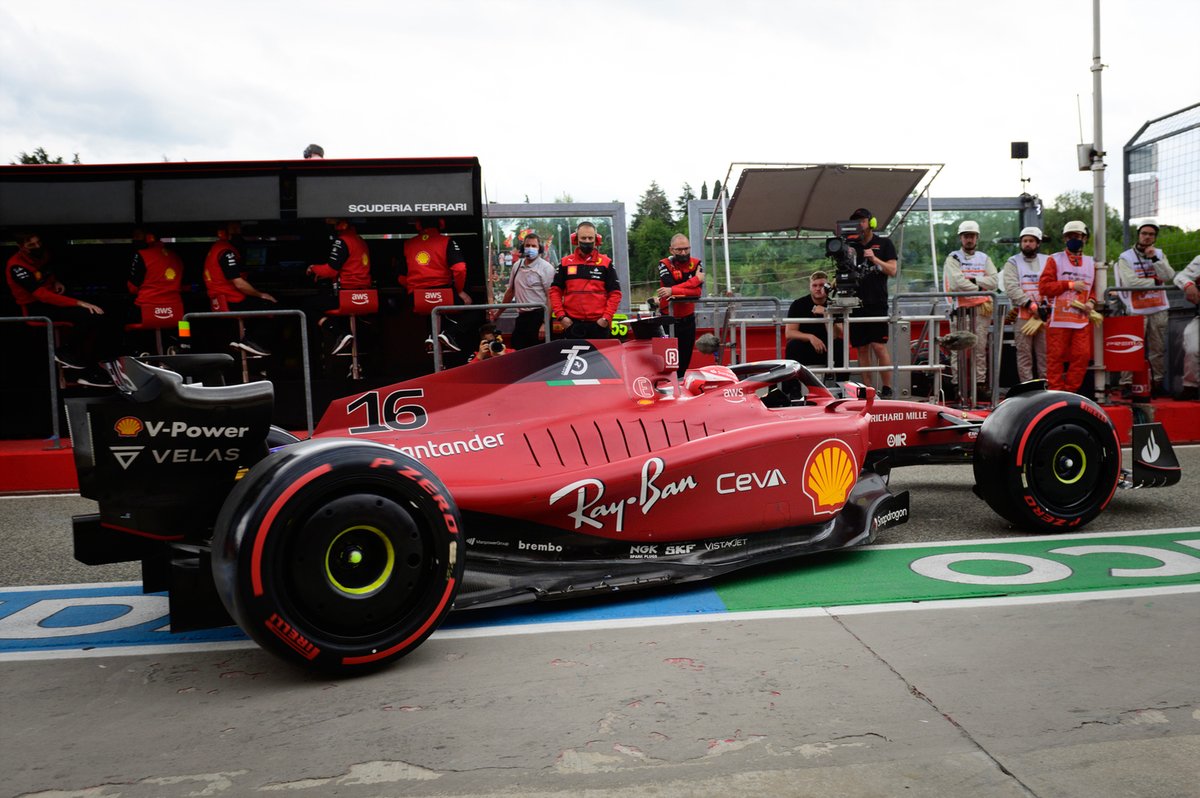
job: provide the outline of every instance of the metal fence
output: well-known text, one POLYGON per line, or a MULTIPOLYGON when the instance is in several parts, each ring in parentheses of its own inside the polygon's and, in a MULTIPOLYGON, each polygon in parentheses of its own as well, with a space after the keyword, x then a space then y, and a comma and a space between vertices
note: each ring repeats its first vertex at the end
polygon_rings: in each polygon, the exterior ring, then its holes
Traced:
POLYGON ((1145 122, 1124 147, 1123 160, 1125 178, 1123 240, 1127 248, 1132 242, 1131 223, 1152 219, 1161 226, 1174 228, 1160 230, 1158 246, 1166 252, 1177 271, 1200 254, 1200 102, 1162 117, 1145 122))

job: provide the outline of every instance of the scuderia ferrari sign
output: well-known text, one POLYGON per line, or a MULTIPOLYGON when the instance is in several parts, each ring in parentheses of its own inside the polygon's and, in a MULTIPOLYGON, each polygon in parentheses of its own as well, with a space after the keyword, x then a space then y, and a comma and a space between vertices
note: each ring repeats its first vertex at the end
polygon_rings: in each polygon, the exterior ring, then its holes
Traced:
POLYGON ((460 216, 473 214, 475 210, 471 174, 465 171, 424 174, 404 174, 357 176, 333 175, 301 176, 297 178, 297 212, 302 217, 360 217, 410 215, 460 216))

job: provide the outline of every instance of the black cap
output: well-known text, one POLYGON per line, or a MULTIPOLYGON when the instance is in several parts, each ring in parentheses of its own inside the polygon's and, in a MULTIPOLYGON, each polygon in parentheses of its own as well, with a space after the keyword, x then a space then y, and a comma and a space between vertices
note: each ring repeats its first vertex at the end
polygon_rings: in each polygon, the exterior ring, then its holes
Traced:
POLYGON ((867 208, 857 208, 850 216, 850 220, 869 219, 873 217, 873 215, 867 208))

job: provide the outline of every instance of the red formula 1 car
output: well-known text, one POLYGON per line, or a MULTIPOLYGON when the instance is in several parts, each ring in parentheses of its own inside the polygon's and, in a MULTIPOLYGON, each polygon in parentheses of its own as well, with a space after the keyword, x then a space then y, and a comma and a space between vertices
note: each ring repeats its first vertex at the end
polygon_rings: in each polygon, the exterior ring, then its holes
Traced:
MULTIPOLYGON (((1122 472, 1117 434, 1104 412, 1082 397, 1023 385, 985 420, 939 405, 876 399, 873 389, 850 383, 840 398, 794 361, 777 361, 693 370, 676 379, 674 339, 652 337, 635 323, 642 341, 556 341, 333 402, 310 441, 301 441, 269 425, 274 396, 269 382, 215 388, 188 384, 177 372, 127 359, 120 397, 73 400, 69 409, 82 494, 99 501, 99 513, 74 518, 76 558, 88 564, 142 559, 144 590, 169 592, 172 629, 237 623, 265 648, 298 663, 342 673, 370 669, 400 657, 427 639, 451 609, 580 596, 703 579, 755 564, 869 543, 880 529, 908 519, 909 495, 888 490, 889 469, 913 464, 974 462, 978 495, 1005 518, 1030 529, 1065 530, 1083 526, 1107 505, 1117 488, 1172 484, 1180 477, 1170 445, 1156 424, 1140 429, 1134 445, 1159 456, 1136 456, 1133 472, 1122 472)), ((169 364, 180 373, 204 367, 203 355, 169 364)))

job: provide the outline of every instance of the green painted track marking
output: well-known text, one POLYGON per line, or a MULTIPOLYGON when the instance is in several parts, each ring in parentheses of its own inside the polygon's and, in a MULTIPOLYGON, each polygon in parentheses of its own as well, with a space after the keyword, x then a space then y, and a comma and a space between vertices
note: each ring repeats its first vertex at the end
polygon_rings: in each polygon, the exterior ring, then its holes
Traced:
POLYGON ((759 575, 735 577, 713 585, 718 595, 730 612, 1089 591, 1200 583, 1200 529, 1183 529, 1160 533, 1111 536, 1048 537, 1014 542, 869 548, 807 558, 799 568, 796 560, 759 575), (1141 552, 1123 551, 1130 547, 1141 547, 1141 552))

